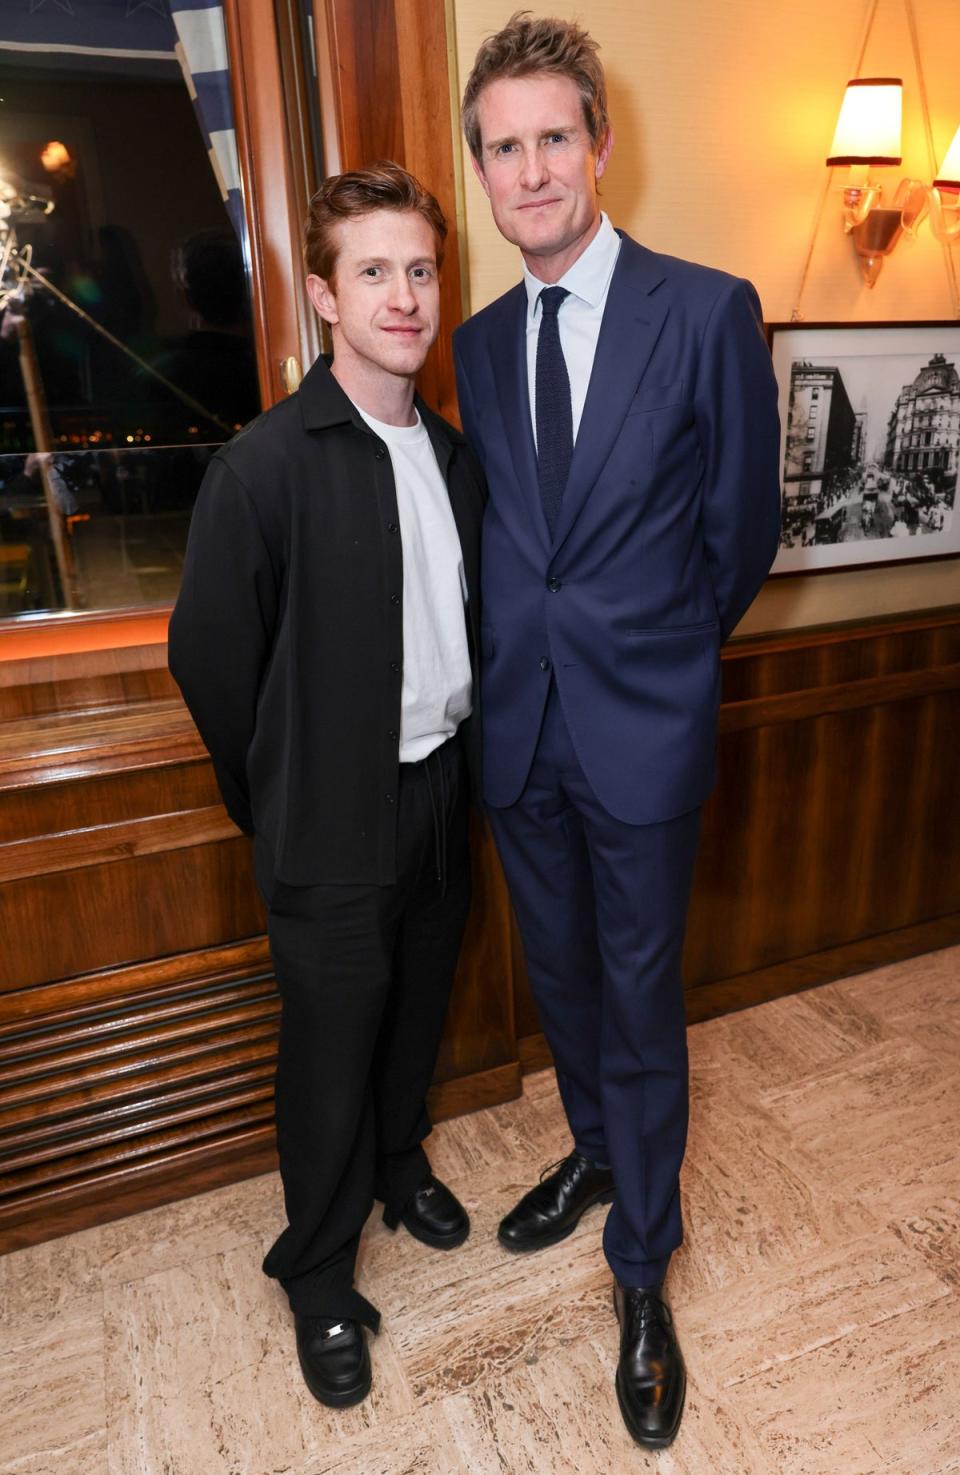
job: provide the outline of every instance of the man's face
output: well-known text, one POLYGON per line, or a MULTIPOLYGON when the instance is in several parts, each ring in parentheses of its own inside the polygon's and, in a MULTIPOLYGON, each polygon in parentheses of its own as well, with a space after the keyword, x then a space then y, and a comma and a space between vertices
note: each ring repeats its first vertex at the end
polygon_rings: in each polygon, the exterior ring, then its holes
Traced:
POLYGON ((477 103, 482 145, 481 160, 473 165, 490 202, 496 225, 504 237, 518 246, 536 274, 538 265, 564 267, 575 259, 599 218, 597 182, 605 170, 613 140, 610 133, 597 150, 586 128, 580 95, 574 82, 566 76, 547 75, 495 79, 482 90, 477 103))
POLYGON ((419 212, 383 209, 336 224, 338 251, 333 279, 326 281, 315 275, 307 276, 307 288, 314 306, 332 328, 335 365, 368 375, 385 373, 408 378, 419 372, 439 329, 439 292, 436 237, 431 226, 419 212))

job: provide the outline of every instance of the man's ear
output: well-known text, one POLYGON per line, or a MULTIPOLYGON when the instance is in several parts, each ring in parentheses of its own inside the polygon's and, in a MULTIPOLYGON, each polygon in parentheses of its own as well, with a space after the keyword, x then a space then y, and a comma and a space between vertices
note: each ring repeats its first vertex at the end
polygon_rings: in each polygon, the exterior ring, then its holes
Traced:
POLYGON ((599 180, 605 172, 614 143, 614 135, 612 127, 608 127, 607 132, 596 153, 596 164, 595 168, 596 178, 599 180))
POLYGON ((472 166, 477 177, 485 193, 489 199, 490 190, 481 164, 471 152, 470 157, 472 166))
POLYGON ((315 309, 322 319, 331 325, 337 324, 339 320, 332 280, 326 280, 314 274, 309 274, 306 279, 306 285, 309 297, 315 309))

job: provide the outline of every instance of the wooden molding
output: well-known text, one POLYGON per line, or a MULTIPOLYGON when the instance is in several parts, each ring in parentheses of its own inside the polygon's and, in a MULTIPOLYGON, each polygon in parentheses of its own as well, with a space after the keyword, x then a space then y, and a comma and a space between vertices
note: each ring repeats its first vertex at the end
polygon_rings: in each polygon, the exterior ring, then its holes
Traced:
POLYGON ((802 720, 827 714, 911 699, 960 688, 960 662, 944 666, 868 677, 855 681, 808 688, 772 696, 723 704, 719 730, 724 733, 802 720))
POLYGON ((18 990, 0 991, 0 1042, 5 1035, 23 1029, 28 1022, 31 1028, 49 1028, 59 1021, 69 1021, 75 1031, 85 1016, 94 1020, 98 1031, 121 1027, 123 1013, 162 997, 193 996, 203 999, 205 990, 229 988, 240 980, 259 980, 273 977, 266 937, 260 936, 241 942, 207 948, 192 953, 163 957, 18 990))
POLYGON ((772 999, 898 962, 910 957, 960 944, 960 911, 948 915, 867 937, 733 977, 714 980, 686 989, 687 1021, 691 1024, 766 1002, 772 999))
POLYGON ((0 848, 0 883, 155 853, 234 837, 239 833, 219 803, 206 808, 72 830, 13 842, 0 848))
POLYGON ((289 150, 285 118, 285 93, 274 8, 257 0, 224 0, 224 13, 231 64, 231 83, 251 266, 250 280, 262 403, 265 409, 285 395, 279 367, 287 356, 295 356, 303 365, 314 335, 307 322, 300 251, 296 185, 289 150))
MULTIPOLYGON (((223 1096, 218 1110, 199 1124, 185 1115, 167 1114, 151 1137, 132 1144, 128 1154, 117 1148, 115 1137, 107 1150, 93 1150, 84 1155, 82 1176, 62 1176, 45 1172, 39 1153, 30 1158, 37 1167, 8 1175, 4 1183, 15 1184, 16 1192, 0 1197, 0 1254, 210 1189, 276 1169, 271 1079, 240 1097, 223 1096)), ((460 1080, 439 1084, 430 1089, 428 1104, 433 1121, 438 1121, 518 1097, 521 1089, 520 1065, 516 1062, 460 1080)))

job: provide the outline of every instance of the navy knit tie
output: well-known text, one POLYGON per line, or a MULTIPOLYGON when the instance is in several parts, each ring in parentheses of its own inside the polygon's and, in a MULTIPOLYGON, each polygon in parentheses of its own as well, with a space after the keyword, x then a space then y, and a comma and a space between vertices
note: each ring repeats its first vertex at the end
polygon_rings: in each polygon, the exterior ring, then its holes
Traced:
POLYGON ((554 286, 543 289, 539 294, 542 316, 537 345, 535 397, 539 487, 544 513, 551 537, 554 533, 573 452, 573 428, 570 384, 559 335, 558 309, 569 293, 566 288, 554 286))

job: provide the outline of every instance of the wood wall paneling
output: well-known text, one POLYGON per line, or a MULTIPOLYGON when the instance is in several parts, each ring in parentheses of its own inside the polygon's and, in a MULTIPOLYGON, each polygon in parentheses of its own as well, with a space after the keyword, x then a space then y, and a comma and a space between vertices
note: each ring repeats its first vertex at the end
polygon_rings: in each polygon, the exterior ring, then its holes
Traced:
POLYGON ((328 0, 322 25, 318 17, 318 44, 331 46, 340 163, 343 169, 361 168, 380 159, 394 159, 416 175, 438 199, 449 226, 441 278, 441 333, 417 381, 426 401, 446 417, 458 421, 451 335, 463 315, 454 152, 447 67, 447 32, 443 5, 431 0, 328 0))
MULTIPOLYGON (((684 961, 689 1018, 693 1021, 960 939, 960 788, 953 780, 960 727, 960 616, 954 611, 734 642, 724 650, 717 787, 705 808, 684 961)), ((530 1068, 549 1062, 519 950, 514 963, 515 1021, 521 1057, 530 1068)))
MULTIPOLYGON (((1 667, 0 702, 6 717, 0 757, 0 1248, 10 1248, 274 1166, 272 1088, 279 1007, 246 840, 233 830, 218 803, 210 763, 165 670, 162 648, 20 663, 15 679, 1 667)), ((960 796, 954 779, 960 707, 960 610, 941 615, 738 643, 725 650, 718 787, 705 812, 685 962, 689 1017, 701 1018, 960 939, 960 796)), ((475 902, 430 1098, 438 1117, 516 1095, 521 1072, 550 1062, 523 970, 522 954, 490 836, 478 819, 473 834, 475 902)))
MULTIPOLYGON (((209 759, 168 674, 163 649, 27 661, 0 671, 0 700, 6 719, 0 744, 0 934, 4 943, 0 990, 0 1247, 8 1248, 274 1165, 272 1097, 279 1006, 252 872, 249 841, 235 830, 220 805, 209 759)), ((476 822, 474 905, 430 1103, 437 1118, 519 1093, 520 1069, 513 1043, 508 906, 492 843, 476 822)))

